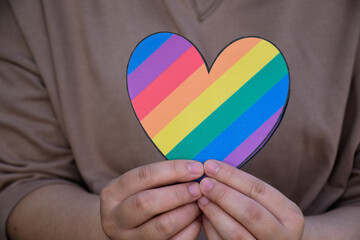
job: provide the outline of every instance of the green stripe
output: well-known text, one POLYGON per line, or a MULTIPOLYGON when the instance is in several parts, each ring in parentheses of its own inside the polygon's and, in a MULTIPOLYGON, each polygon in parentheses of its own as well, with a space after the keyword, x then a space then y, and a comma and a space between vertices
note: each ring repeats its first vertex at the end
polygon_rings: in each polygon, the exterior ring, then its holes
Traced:
POLYGON ((282 55, 280 53, 276 56, 237 91, 229 98, 217 109, 201 123, 165 156, 169 159, 176 159, 176 156, 182 155, 186 159, 193 159, 199 153, 229 126, 258 100, 269 90, 287 74, 287 67, 282 55))

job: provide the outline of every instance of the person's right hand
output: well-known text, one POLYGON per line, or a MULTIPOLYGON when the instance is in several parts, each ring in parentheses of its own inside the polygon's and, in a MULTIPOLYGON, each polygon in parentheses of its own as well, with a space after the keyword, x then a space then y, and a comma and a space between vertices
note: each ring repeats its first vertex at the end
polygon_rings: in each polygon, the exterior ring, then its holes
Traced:
POLYGON ((103 229, 108 236, 113 239, 195 239, 199 233, 201 228, 200 211, 196 202, 202 195, 198 182, 188 182, 199 178, 204 174, 203 165, 199 162, 184 160, 170 160, 151 164, 133 169, 114 180, 100 192, 100 204, 101 218, 103 229))

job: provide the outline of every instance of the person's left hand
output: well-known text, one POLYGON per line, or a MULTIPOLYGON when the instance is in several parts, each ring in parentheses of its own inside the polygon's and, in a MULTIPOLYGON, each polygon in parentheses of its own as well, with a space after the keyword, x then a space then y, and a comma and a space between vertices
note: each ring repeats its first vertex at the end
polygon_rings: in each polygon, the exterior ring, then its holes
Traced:
POLYGON ((202 179, 200 184, 204 197, 198 200, 198 204, 203 213, 203 221, 205 232, 209 240, 220 239, 275 239, 279 240, 286 239, 301 239, 304 228, 304 217, 298 206, 273 187, 255 177, 225 163, 213 160, 209 160, 204 163, 206 178, 202 179))

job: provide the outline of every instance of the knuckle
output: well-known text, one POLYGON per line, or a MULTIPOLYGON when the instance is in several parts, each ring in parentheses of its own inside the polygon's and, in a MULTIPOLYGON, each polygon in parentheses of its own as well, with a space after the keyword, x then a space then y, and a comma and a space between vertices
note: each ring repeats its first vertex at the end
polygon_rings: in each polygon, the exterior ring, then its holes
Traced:
POLYGON ((259 222, 262 216, 262 209, 254 203, 250 203, 245 210, 244 214, 244 218, 249 222, 254 223, 259 222))
POLYGON ((160 235, 165 236, 171 236, 172 234, 175 230, 176 226, 176 222, 172 215, 163 215, 155 225, 155 229, 160 235))
POLYGON ((143 166, 138 169, 138 177, 139 181, 144 183, 149 182, 151 182, 152 178, 152 171, 150 166, 143 166))
POLYGON ((301 223, 303 224, 305 220, 304 221, 304 216, 300 209, 297 209, 296 213, 294 213, 293 217, 297 223, 301 223))
POLYGON ((177 201, 182 202, 183 202, 186 195, 183 190, 183 187, 181 186, 174 186, 174 196, 177 201))
POLYGON ((304 216, 302 212, 299 207, 294 204, 294 206, 290 208, 288 216, 289 216, 289 220, 291 221, 292 225, 296 227, 297 228, 302 229, 304 227, 305 221, 304 216))
POLYGON ((101 218, 101 222, 102 226, 104 232, 109 235, 113 235, 114 230, 116 227, 116 225, 115 225, 113 220, 109 218, 101 218))
POLYGON ((120 232, 116 221, 112 218, 101 218, 101 223, 102 229, 106 235, 112 238, 112 239, 116 238, 117 239, 123 239, 127 232, 124 228, 120 232))
POLYGON ((249 196, 255 199, 256 199, 264 195, 266 191, 266 184, 260 180, 256 179, 251 184, 251 186, 249 196))
POLYGON ((134 208, 135 210, 140 212, 145 215, 149 215, 150 214, 149 211, 151 208, 151 204, 152 200, 151 195, 145 192, 139 192, 134 198, 134 208))

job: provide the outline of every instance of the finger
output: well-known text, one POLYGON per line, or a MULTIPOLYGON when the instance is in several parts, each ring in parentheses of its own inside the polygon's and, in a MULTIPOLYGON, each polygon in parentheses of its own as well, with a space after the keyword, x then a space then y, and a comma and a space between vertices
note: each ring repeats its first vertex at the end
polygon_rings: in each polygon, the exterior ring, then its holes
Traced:
POLYGON ((131 230, 132 234, 132 239, 167 239, 175 235, 187 226, 191 224, 201 213, 199 208, 196 203, 191 203, 160 215, 150 220, 137 228, 131 230))
POLYGON ((222 238, 221 237, 212 224, 206 216, 207 215, 203 215, 203 224, 205 231, 205 232, 207 239, 212 240, 222 240, 222 238))
POLYGON ((196 239, 196 237, 200 234, 202 224, 201 217, 200 215, 198 218, 189 225, 182 230, 178 233, 169 239, 174 240, 179 240, 188 239, 186 240, 196 239))
POLYGON ((223 239, 255 239, 253 235, 237 221, 233 218, 227 213, 214 203, 210 201, 205 197, 203 197, 198 200, 198 204, 201 210, 208 220, 209 220, 216 231, 223 239))
POLYGON ((199 183, 195 182, 178 184, 155 189, 146 190, 136 194, 125 200, 120 204, 119 204, 116 212, 117 216, 129 216, 125 219, 119 218, 119 223, 126 228, 133 228, 143 223, 154 216, 168 211, 197 200, 202 196, 199 183))
POLYGON ((228 186, 215 180, 209 178, 205 178, 201 181, 200 185, 204 195, 220 207, 247 229, 256 237, 260 239, 268 239, 269 236, 274 239, 286 231, 285 227, 265 208, 259 203, 228 186))
POLYGON ((187 160, 172 160, 170 161, 166 161, 154 163, 136 168, 124 174, 112 182, 110 187, 113 192, 112 196, 113 196, 115 201, 119 202, 138 192, 151 188, 167 185, 179 182, 186 182, 194 180, 202 176, 204 172, 203 170, 203 166, 200 162, 187 160))
POLYGON ((255 177, 236 168, 232 166, 222 162, 214 160, 207 160, 204 165, 206 175, 219 181, 225 184, 251 198, 258 202, 262 205, 276 217, 281 222, 285 222, 292 214, 288 213, 294 213, 302 215, 301 211, 297 205, 291 201, 280 192, 268 184, 255 177))

